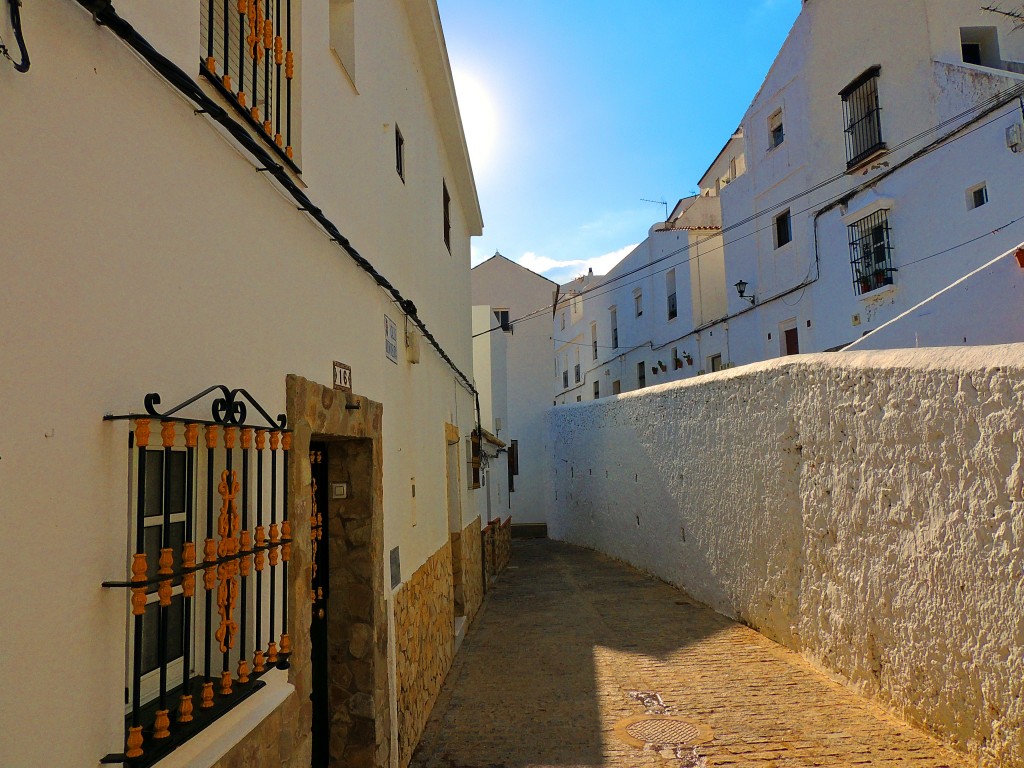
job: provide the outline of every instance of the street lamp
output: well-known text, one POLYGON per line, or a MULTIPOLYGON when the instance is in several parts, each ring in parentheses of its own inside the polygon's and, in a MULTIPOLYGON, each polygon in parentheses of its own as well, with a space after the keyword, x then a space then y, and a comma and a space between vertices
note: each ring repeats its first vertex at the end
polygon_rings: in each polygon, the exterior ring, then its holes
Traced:
POLYGON ((740 298, 750 302, 752 306, 755 304, 755 296, 749 296, 745 295, 748 284, 746 281, 740 280, 734 285, 740 298))

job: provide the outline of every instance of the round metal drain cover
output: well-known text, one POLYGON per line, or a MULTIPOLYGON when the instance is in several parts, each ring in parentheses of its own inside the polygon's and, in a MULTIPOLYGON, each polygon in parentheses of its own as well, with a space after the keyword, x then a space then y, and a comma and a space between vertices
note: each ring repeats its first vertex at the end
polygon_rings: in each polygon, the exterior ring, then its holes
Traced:
POLYGON ((632 746, 643 748, 651 745, 664 746, 696 746, 711 741, 714 736, 712 730, 704 725, 673 716, 643 714, 630 717, 621 721, 614 727, 614 731, 619 738, 632 746))

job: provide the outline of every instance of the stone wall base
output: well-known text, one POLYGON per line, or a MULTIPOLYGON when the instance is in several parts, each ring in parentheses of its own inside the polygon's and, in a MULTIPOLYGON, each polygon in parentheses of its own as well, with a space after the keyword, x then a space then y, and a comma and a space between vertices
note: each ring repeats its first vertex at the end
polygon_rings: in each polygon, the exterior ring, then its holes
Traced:
POLYGON ((453 659, 454 651, 454 605, 451 545, 449 541, 422 565, 397 592, 394 599, 395 621, 399 764, 404 768, 408 765, 453 659))
POLYGON ((460 586, 463 596, 466 621, 471 623, 478 613, 483 601, 484 593, 482 563, 481 532, 480 518, 478 517, 463 530, 460 536, 460 550, 462 561, 462 582, 460 586))

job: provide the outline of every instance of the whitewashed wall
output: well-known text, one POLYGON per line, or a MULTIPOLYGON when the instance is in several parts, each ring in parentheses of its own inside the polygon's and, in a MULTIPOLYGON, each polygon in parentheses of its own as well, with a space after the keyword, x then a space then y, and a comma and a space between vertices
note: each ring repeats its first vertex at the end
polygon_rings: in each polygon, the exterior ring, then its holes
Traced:
MULTIPOLYGON (((542 312, 535 316, 515 323, 513 333, 506 334, 507 416, 502 430, 495 434, 504 441, 517 440, 519 449, 519 474, 515 482, 515 491, 509 495, 514 524, 547 522, 546 502, 549 497, 544 487, 547 462, 547 449, 545 441, 544 414, 551 404, 554 392, 552 385, 552 341, 550 312, 542 312)), ((551 303, 556 284, 497 254, 471 270, 472 297, 474 304, 487 304, 494 308, 507 308, 513 321, 526 317, 551 303)))
POLYGON ((847 347, 851 350, 1013 343, 1024 337, 1024 319, 1018 309, 1021 295, 1024 291, 1024 271, 1015 257, 1015 249, 1003 254, 959 281, 930 297, 847 347))
POLYGON ((605 551, 678 585, 722 613, 737 618, 848 680, 854 687, 993 766, 1024 765, 1022 682, 1024 678, 1024 447, 1024 344, 987 347, 807 355, 794 362, 772 361, 598 401, 556 408, 549 414, 555 501, 550 527, 552 537, 605 551))
MULTIPOLYGON (((274 415, 285 411, 285 377, 292 372, 329 385, 334 359, 352 365, 355 392, 383 403, 385 551, 399 545, 405 578, 448 542, 444 423, 468 435, 474 424, 474 399, 425 340, 419 364, 384 357, 384 313, 404 327, 404 318, 382 290, 268 181, 265 175, 108 30, 97 26, 76 2, 26 5, 23 15, 33 63, 28 75, 0 65, 5 120, 0 193, 0 396, 5 420, 0 442, 0 503, 7 529, 2 551, 7 574, 18 584, 0 595, 0 633, 5 639, 4 677, 17 681, 0 693, 5 736, 0 738, 0 766, 94 765, 102 755, 123 749, 127 606, 124 593, 99 586, 126 573, 129 522, 127 424, 102 421, 103 414, 139 411, 145 393, 158 390, 170 406, 214 383, 245 387, 274 415), (60 697, 60 725, 54 728, 54 694, 60 697), (418 518, 409 491, 416 477, 418 518)), ((328 3, 303 3, 298 60, 304 187, 362 253, 418 306, 420 315, 463 372, 470 372, 469 236, 479 233, 479 212, 453 97, 440 98, 451 87, 433 3, 359 3, 362 59, 357 94, 330 52, 327 36, 328 3), (396 174, 393 126, 397 120, 407 141, 406 179, 396 174), (443 244, 442 178, 452 194, 452 247, 443 244)), ((199 14, 196 5, 123 2, 114 4, 190 74, 198 69, 199 14)), ((209 729, 231 747, 236 736, 221 721, 209 729)), ((462 510, 472 509, 472 493, 464 488, 462 510)), ((9 24, 0 20, 0 36, 13 40, 9 24)))

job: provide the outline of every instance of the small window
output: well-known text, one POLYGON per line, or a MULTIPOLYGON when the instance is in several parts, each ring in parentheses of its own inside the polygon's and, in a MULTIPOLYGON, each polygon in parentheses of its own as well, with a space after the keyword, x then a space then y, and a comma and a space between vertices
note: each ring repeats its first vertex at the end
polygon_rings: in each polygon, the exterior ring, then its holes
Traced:
POLYGON ((560 316, 560 329, 564 331, 566 327, 566 313, 563 311, 560 316))
POLYGON ((775 233, 775 245, 776 249, 780 248, 792 241, 792 236, 791 215, 789 210, 787 210, 776 217, 774 229, 775 233))
POLYGON ((674 269, 670 269, 666 274, 667 310, 667 316, 668 320, 672 320, 676 318, 678 313, 676 287, 676 274, 674 269))
POLYGON ((881 111, 878 94, 878 82, 880 67, 875 66, 866 71, 839 93, 843 103, 848 169, 851 169, 868 158, 885 149, 881 129, 881 111))
POLYGON ((404 137, 396 124, 395 131, 396 169, 399 177, 405 182, 405 178, 404 137))
POLYGON ((722 371, 722 354, 716 354, 708 357, 708 370, 712 372, 722 371))
POLYGON ((577 395, 576 400, 576 402, 581 402, 582 400, 582 395, 577 395))
POLYGON ((470 437, 466 439, 467 453, 467 462, 469 466, 469 472, 467 472, 469 483, 469 489, 474 490, 483 487, 483 478, 481 470, 482 466, 482 456, 480 435, 474 430, 470 437))
POLYGON ((998 38, 998 30, 994 25, 984 27, 964 27, 960 29, 962 52, 962 59, 964 63, 998 69, 1002 69, 1003 65, 998 38))
POLYGON ((646 366, 644 361, 640 361, 642 362, 637 363, 637 378, 638 388, 643 389, 646 385, 646 366))
POLYGON ((350 81, 355 85, 355 0, 330 0, 329 26, 330 46, 350 81))
POLYGON ((967 206, 969 211, 987 204, 988 198, 987 185, 983 183, 967 189, 967 206))
POLYGON ((510 320, 510 310, 506 309, 494 309, 493 313, 502 331, 509 334, 513 333, 513 327, 510 320))
POLYGON ((447 188, 446 182, 443 181, 443 226, 444 242, 450 254, 451 251, 451 200, 449 192, 447 188))
POLYGON ((619 348, 619 343, 617 321, 617 309, 613 307, 609 309, 610 315, 611 337, 611 344, 613 348, 619 348))
POLYGON ((769 149, 773 149, 784 143, 785 135, 782 110, 778 109, 769 119, 769 149))
POLYGON ((598 341, 597 324, 592 322, 591 327, 591 335, 592 357, 593 361, 598 359, 598 341))
POLYGON ((596 379, 593 383, 593 396, 595 400, 600 398, 600 381, 596 379))
POLYGON ((642 291, 638 290, 634 292, 634 300, 635 316, 640 318, 643 314, 643 306, 642 291))
POLYGON ((614 380, 612 383, 612 394, 615 395, 621 394, 621 380, 614 380))
POLYGON ((887 210, 880 210, 851 224, 848 229, 855 294, 860 295, 893 283, 893 275, 888 214, 887 210))

